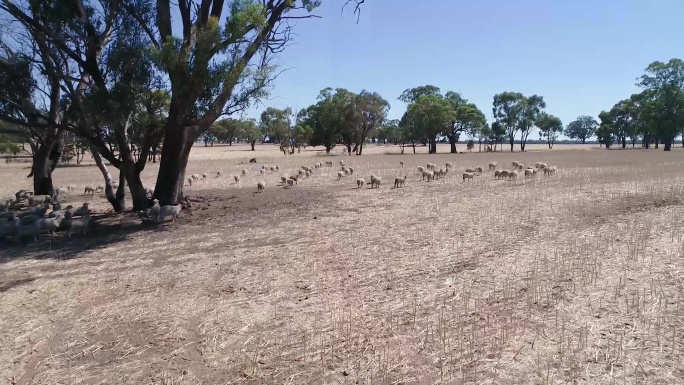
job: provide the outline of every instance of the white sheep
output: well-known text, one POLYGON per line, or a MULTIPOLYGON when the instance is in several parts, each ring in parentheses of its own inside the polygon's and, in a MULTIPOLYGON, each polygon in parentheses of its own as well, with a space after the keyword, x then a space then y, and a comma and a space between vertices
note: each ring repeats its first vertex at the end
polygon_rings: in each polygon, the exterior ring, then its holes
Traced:
POLYGON ((331 167, 333 166, 333 162, 331 161, 326 161, 325 164, 327 167, 331 167))
POLYGON ((394 181, 394 188, 403 187, 405 187, 405 182, 407 178, 407 176, 402 177, 404 178, 398 177, 396 177, 394 181))
MULTIPOLYGON (((95 192, 99 193, 104 191, 104 186, 100 185, 98 185, 95 190, 95 192)), ((113 184, 112 182, 112 187, 114 190, 118 189, 118 183, 114 182, 113 184)))
POLYGON ((366 181, 362 178, 358 178, 356 182, 357 182, 357 188, 360 188, 364 186, 365 182, 366 181))
POLYGON ((493 170, 495 170, 497 166, 497 162, 490 162, 488 166, 490 171, 493 170))
POLYGON ((434 180, 435 175, 433 171, 428 170, 424 170, 422 174, 422 178, 424 181, 427 177, 427 180, 428 182, 432 180, 434 180))
POLYGON ((238 184, 239 184, 240 180, 240 176, 238 175, 234 175, 233 178, 235 183, 238 184))
POLYGON ((21 238, 25 236, 31 236, 35 242, 41 231, 41 227, 38 221, 28 224, 21 224, 16 220, 14 228, 14 237, 16 242, 20 243, 21 238))
POLYGON ((204 180, 208 178, 208 177, 207 173, 203 173, 202 175, 201 173, 201 179, 204 180))
POLYGON ((271 172, 275 172, 276 170, 275 166, 270 166, 269 169, 271 172))
POLYGON ((294 175, 289 178, 294 181, 296 185, 298 183, 299 175, 294 175))
POLYGON ((85 235, 90 224, 91 218, 90 213, 85 213, 87 214, 80 218, 73 218, 70 212, 67 212, 65 215, 64 222, 66 223, 67 231, 67 237, 71 237, 72 233, 80 233, 83 235, 85 235))
POLYGON ((502 173, 502 171, 500 170, 495 170, 494 175, 495 178, 497 179, 501 179, 502 173))
POLYGON ((247 171, 246 169, 242 169, 241 172, 242 176, 246 176, 247 175, 247 171))
POLYGON ((305 177, 308 178, 311 176, 311 172, 307 170, 305 173, 305 177))
POLYGON ((281 182, 282 184, 286 184, 287 180, 290 178, 288 174, 283 174, 281 177, 281 182))
POLYGON ((448 170, 452 168, 453 168, 453 164, 452 162, 448 162, 445 164, 445 168, 448 170))
POLYGON ((423 174, 425 170, 425 168, 421 166, 420 165, 417 169, 419 174, 423 174))
POLYGON ((40 226, 42 231, 49 232, 53 236, 55 235, 55 231, 60 227, 60 225, 64 218, 64 214, 58 214, 57 216, 50 218, 42 218, 38 220, 40 226))
POLYGON ((257 192, 260 193, 264 191, 266 185, 265 181, 261 181, 257 183, 257 192))
POLYGON ((223 171, 220 171, 216 172, 215 178, 219 178, 223 176, 223 171))
POLYGON ((88 184, 84 189, 84 195, 88 195, 87 194, 93 195, 95 192, 95 188, 94 188, 88 184))
POLYGON ((52 198, 50 195, 35 195, 30 197, 29 196, 28 204, 29 202, 29 206, 35 206, 40 204, 47 203, 51 202, 52 198))
POLYGON ((153 200, 153 205, 150 209, 150 216, 152 217, 153 221, 157 223, 160 221, 160 217, 161 207, 159 204, 158 198, 153 200))
POLYGON ((375 188, 373 187, 376 186, 379 188, 381 183, 382 178, 373 174, 372 173, 370 177, 371 183, 371 188, 375 188))
POLYGON ((338 173, 337 172, 338 180, 344 177, 345 175, 346 174, 342 171, 340 171, 338 173))
POLYGON ((520 163, 519 163, 517 168, 519 171, 523 171, 525 168, 524 164, 520 163))
POLYGON ((200 179, 200 175, 198 174, 192 174, 191 177, 193 180, 198 180, 200 179))
POLYGON ((556 166, 548 166, 544 168, 543 169, 544 175, 551 175, 555 174, 556 170, 556 166))
POLYGON ((189 186, 192 186, 193 180, 193 178, 192 177, 188 177, 187 179, 189 186))
POLYGON ((518 171, 514 170, 510 172, 509 176, 509 180, 517 180, 519 174, 518 171))
POLYGON ((266 172, 265 171, 264 169, 260 169, 259 173, 262 175, 266 172))
POLYGON ((300 169, 298 171, 298 175, 304 175, 305 171, 306 170, 300 169))
POLYGON ((519 163, 520 162, 514 161, 513 160, 512 165, 514 169, 518 167, 519 163))
POLYGON ((467 181, 465 180, 468 179, 473 180, 474 174, 475 176, 474 172, 464 172, 462 176, 463 178, 463 182, 467 181))
POLYGON ((534 169, 529 169, 529 168, 524 170, 524 174, 525 178, 532 177, 533 177, 536 172, 536 170, 534 169))
POLYGON ((160 220, 163 221, 168 217, 170 216, 172 217, 172 221, 174 222, 181 211, 183 206, 179 205, 165 205, 160 207, 160 220))
POLYGON ((295 181, 292 179, 288 179, 286 182, 286 186, 289 188, 293 187, 295 181))
POLYGON ((352 175, 353 175, 354 171, 354 169, 352 167, 348 167, 349 174, 352 175))
POLYGON ((343 173, 344 171, 345 176, 348 175, 350 175, 350 169, 348 167, 344 167, 342 171, 343 173))
POLYGON ((72 184, 73 185, 68 185, 67 188, 68 188, 70 193, 72 193, 77 190, 75 189, 77 188, 76 186, 72 184))
POLYGON ((404 161, 400 161, 399 164, 400 162, 400 167, 403 168, 404 166, 404 161))

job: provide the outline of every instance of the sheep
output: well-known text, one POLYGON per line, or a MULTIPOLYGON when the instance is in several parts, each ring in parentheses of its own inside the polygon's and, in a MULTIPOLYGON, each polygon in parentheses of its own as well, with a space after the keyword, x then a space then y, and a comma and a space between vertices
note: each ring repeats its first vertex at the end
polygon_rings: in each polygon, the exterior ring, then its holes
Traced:
POLYGON ((514 170, 515 171, 511 171, 509 175, 509 180, 517 180, 519 174, 518 171, 514 170))
POLYGON ((305 171, 306 170, 300 169, 298 171, 298 175, 304 175, 305 171))
POLYGON ((549 166, 544 168, 543 169, 544 175, 551 175, 555 174, 556 170, 556 166, 549 166))
POLYGON ((501 179, 501 177, 502 171, 500 170, 495 170, 494 175, 495 178, 497 179, 501 179))
POLYGON ((298 183, 299 175, 294 175, 289 178, 294 181, 296 185, 298 183))
POLYGON ((311 173, 313 173, 313 169, 307 166, 301 166, 301 169, 305 171, 305 172, 307 171, 311 173))
POLYGON ((265 172, 265 170, 264 169, 260 169, 260 171, 259 171, 262 176, 265 172))
POLYGON ((351 167, 349 167, 348 170, 349 170, 349 174, 352 175, 353 175, 354 171, 355 170, 351 167))
POLYGON ((535 164, 535 168, 542 169, 548 167, 548 164, 544 162, 536 162, 535 164))
POLYGON ((522 172, 525 168, 524 164, 520 163, 519 162, 517 169, 522 172))
POLYGON ((69 211, 65 215, 64 222, 66 223, 67 231, 67 237, 71 237, 72 233, 80 233, 83 235, 85 235, 89 226, 91 219, 89 212, 84 216, 80 218, 74 218, 69 211))
POLYGON ((402 177, 404 178, 398 177, 396 177, 394 181, 394 188, 403 187, 405 186, 405 182, 407 178, 407 176, 402 177))
POLYGON ((3 219, 0 223, 0 239, 2 239, 13 235, 15 230, 16 217, 16 213, 11 213, 10 217, 3 219))
POLYGON ((55 217, 49 218, 42 218, 38 220, 40 226, 42 231, 49 232, 53 236, 55 235, 55 231, 60 227, 60 225, 64 218, 64 214, 59 214, 55 217))
POLYGON ((276 171, 275 166, 270 166, 269 169, 271 172, 275 172, 276 171))
POLYGON ((452 168, 453 168, 453 164, 452 162, 448 162, 445 164, 445 168, 448 170, 452 168))
POLYGON ((294 180, 292 179, 288 179, 286 182, 286 186, 289 188, 293 187, 294 183, 294 180))
POLYGON ((340 166, 344 166, 345 164, 346 163, 342 160, 339 161, 340 166))
POLYGON ((370 177, 371 183, 371 188, 375 188, 373 187, 376 186, 379 188, 381 183, 382 178, 373 174, 372 173, 370 177))
POLYGON ((56 201, 52 203, 52 211, 57 211, 62 209, 61 203, 58 201, 56 201))
POLYGON ((75 210, 72 205, 68 205, 65 209, 55 209, 53 205, 53 209, 48 216, 49 218, 53 218, 60 214, 64 215, 68 210, 73 211, 71 212, 75 211, 75 210))
POLYGON ((463 178, 463 182, 467 181, 465 180, 468 179, 473 180, 473 178, 475 174, 472 172, 464 172, 462 176, 463 178))
POLYGON ((519 163, 520 162, 514 161, 512 162, 512 166, 514 169, 518 167, 519 163))
POLYGON ((63 197, 64 196, 68 195, 71 191, 68 187, 62 186, 55 190, 55 198, 63 197))
POLYGON ((86 201, 82 206, 76 209, 70 208, 72 209, 67 209, 67 212, 71 213, 73 217, 76 217, 90 215, 89 205, 86 201))
MULTIPOLYGON (((219 178, 223 176, 223 171, 220 171, 216 172, 215 178, 219 178)), ((262 170, 263 172, 263 169, 262 170)))
POLYGON ((95 192, 95 188, 89 185, 88 184, 84 189, 84 194, 82 195, 86 195, 88 194, 93 195, 95 192))
POLYGON ((198 174, 192 174, 191 177, 193 180, 198 180, 200 179, 200 175, 198 174))
POLYGON ((469 168, 465 169, 465 172, 470 173, 471 173, 475 174, 477 171, 477 169, 475 168, 469 168))
POLYGON ((187 179, 189 186, 192 186, 193 181, 192 177, 188 177, 187 179))
POLYGON ((306 171, 305 173, 305 177, 308 178, 311 176, 311 172, 310 171, 306 171))
POLYGON ((344 177, 345 175, 346 174, 342 171, 340 171, 338 173, 337 172, 338 180, 344 177))
POLYGON ((15 194, 16 202, 19 202, 23 200, 24 199, 28 199, 32 194, 32 192, 23 189, 18 191, 15 194))
POLYGON ((284 184, 285 184, 288 179, 290 178, 288 174, 283 174, 281 177, 281 183, 284 184))
POLYGON ((160 211, 160 220, 163 221, 168 217, 171 216, 173 221, 174 223, 176 219, 182 209, 182 205, 164 205, 166 206, 161 206, 160 211))
POLYGON ((76 191, 76 186, 74 185, 68 185, 67 187, 70 193, 74 193, 72 192, 76 191))
POLYGON ((508 179, 510 177, 511 171, 507 170, 501 170, 501 174, 500 174, 502 179, 508 179))
POLYGON ((535 175, 533 174, 536 174, 536 170, 534 169, 529 169, 529 168, 524 170, 524 174, 525 178, 531 177, 535 175))
POLYGON ((420 165, 417 169, 419 174, 423 174, 425 170, 425 168, 421 166, 420 165))
POLYGON ((434 170, 435 179, 440 179, 446 175, 446 171, 440 168, 439 170, 435 171, 434 170))
POLYGON ((345 176, 348 175, 350 175, 350 169, 346 167, 344 168, 343 168, 342 172, 344 172, 345 176))
POLYGON ((16 242, 20 243, 22 237, 27 236, 32 236, 33 240, 36 241, 38 236, 41 231, 41 226, 38 221, 28 224, 20 224, 17 220, 14 227, 14 237, 16 242))
POLYGON ((160 219, 160 215, 161 207, 160 207, 158 199, 154 199, 153 201, 153 205, 150 209, 150 217, 151 215, 153 221, 157 223, 158 223, 160 219))
MULTIPOLYGON (((18 217, 21 218, 30 217, 41 218, 45 216, 45 214, 50 207, 49 203, 45 203, 42 207, 38 207, 26 212, 19 214, 18 217)), ((30 222, 32 220, 30 219, 26 222, 21 224, 26 224, 30 222)))
POLYGON ((325 166, 330 167, 334 166, 333 165, 333 162, 329 161, 326 161, 325 164, 325 166))
POLYGON ((264 191, 266 185, 265 181, 261 181, 257 183, 257 192, 260 193, 264 191))
POLYGON ((206 173, 202 173, 204 174, 201 174, 201 179, 204 180, 208 178, 208 175, 206 173))
MULTIPOLYGON (((98 185, 95 190, 95 192, 99 193, 104 191, 104 186, 100 185, 98 185)), ((118 187, 118 184, 116 183, 112 183, 112 187, 115 191, 118 187)))
POLYGON ((240 176, 238 175, 234 175, 233 178, 235 183, 238 184, 239 184, 240 180, 240 176))
POLYGON ((242 176, 246 176, 247 175, 247 171, 246 169, 242 169, 241 172, 242 176))
POLYGON ((404 166, 404 161, 400 161, 399 163, 401 168, 405 167, 404 166))
POLYGON ((497 166, 497 162, 490 162, 488 166, 490 171, 493 170, 495 170, 497 166))
POLYGON ((364 186, 365 182, 366 181, 362 178, 358 178, 356 182, 357 182, 357 188, 360 188, 364 186))
POLYGON ((433 171, 428 170, 424 170, 422 174, 422 178, 424 181, 427 177, 427 181, 434 180, 435 175, 433 171))
POLYGON ((275 165, 275 170, 278 171, 279 170, 279 166, 277 165, 275 165))

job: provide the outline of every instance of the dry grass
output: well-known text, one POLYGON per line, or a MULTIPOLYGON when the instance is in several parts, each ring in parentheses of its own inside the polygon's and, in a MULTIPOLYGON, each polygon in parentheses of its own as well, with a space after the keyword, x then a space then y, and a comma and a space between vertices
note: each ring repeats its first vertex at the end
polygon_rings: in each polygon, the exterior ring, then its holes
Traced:
MULTIPOLYGON (((672 384, 684 382, 684 248, 682 241, 684 151, 565 151, 483 154, 386 156, 397 149, 371 146, 364 156, 343 158, 356 172, 337 181, 337 167, 320 170, 291 189, 278 188, 279 176, 325 159, 316 151, 284 157, 269 145, 251 153, 243 145, 194 150, 188 173, 210 173, 210 178, 187 188, 188 194, 206 199, 177 224, 131 234, 125 242, 106 243, 59 260, 35 258, 53 246, 50 240, 39 242, 24 257, 5 260, 0 271, 0 383, 144 383, 167 384, 232 383, 373 383, 618 384, 627 383, 672 384), (528 165, 540 160, 560 167, 557 175, 513 182, 494 180, 490 171, 466 184, 460 178, 463 168, 485 166, 493 159, 508 169, 513 159, 528 165), (443 166, 449 160, 456 168, 442 180, 422 182, 415 169, 429 161, 443 166), (384 178, 380 189, 356 189, 356 179, 374 173, 384 178), (259 165, 240 164, 252 157, 280 166, 279 172, 258 176, 259 165), (390 189, 394 176, 408 175, 406 188, 390 189), (236 185, 231 177, 245 167, 249 173, 236 185), (255 195, 257 180, 267 181, 266 192, 255 195), (223 178, 212 178, 219 169, 225 171, 223 178)), ((54 174, 57 184, 98 184, 98 172, 94 167, 60 169, 54 174)), ((0 169, 0 196, 25 186, 21 166, 0 169)), ((156 168, 150 164, 143 177, 148 184, 156 174, 156 168)), ((102 226, 95 234, 102 239, 110 236, 102 226)), ((104 208, 102 196, 91 200, 104 208)))

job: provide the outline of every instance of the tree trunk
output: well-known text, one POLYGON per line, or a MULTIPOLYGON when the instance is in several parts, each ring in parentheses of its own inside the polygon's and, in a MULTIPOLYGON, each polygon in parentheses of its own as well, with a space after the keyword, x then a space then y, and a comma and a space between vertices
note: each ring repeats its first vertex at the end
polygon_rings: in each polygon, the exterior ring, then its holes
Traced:
POLYGON ((361 143, 358 148, 357 156, 358 155, 362 155, 363 143, 361 143))
MULTIPOLYGON (((105 184, 105 194, 114 211, 117 212, 122 212, 125 208, 125 203, 124 199, 123 190, 121 195, 117 194, 115 195, 113 188, 113 181, 110 173, 107 167, 104 163, 100 155, 95 146, 91 144, 90 147, 91 153, 95 162, 97 166, 100 170, 104 178, 105 184)), ((121 182, 119 187, 121 189, 121 182)))
POLYGON ((674 139, 667 138, 664 142, 664 151, 671 151, 671 147, 673 140, 674 139))
POLYGON ((166 125, 166 132, 163 144, 157 181, 154 192, 154 198, 158 199, 160 205, 175 205, 182 198, 185 170, 191 148, 193 143, 190 137, 190 127, 185 126, 179 121, 169 118, 166 125))
POLYGON ((509 137, 510 147, 510 151, 513 152, 514 152, 514 137, 509 137))
POLYGON ((251 151, 255 151, 255 146, 256 140, 252 141, 251 142, 251 151))
POLYGON ((585 144, 586 142, 586 138, 584 138, 580 139, 582 140, 582 144, 585 144))
POLYGON ((654 144, 654 148, 657 149, 659 148, 659 139, 656 139, 654 144))
POLYGON ((482 146, 482 139, 480 138, 478 138, 479 149, 478 152, 481 152, 482 146))
POLYGON ((436 154, 437 152, 437 146, 436 148, 437 143, 436 139, 430 139, 429 142, 429 154, 436 154))
POLYGON ((621 139, 622 147, 622 149, 625 149, 626 147, 626 138, 624 135, 621 139))
MULTIPOLYGON (((124 177, 124 181, 127 182, 133 203, 133 210, 137 211, 146 209, 150 207, 150 203, 147 194, 140 177, 140 172, 136 171, 135 163, 133 163, 129 160, 123 160, 121 165, 120 174, 124 177)), ((119 189, 123 184, 125 183, 119 183, 119 189)), ((117 190, 117 198, 119 194, 117 190)))
POLYGON ((416 154, 416 148, 415 141, 412 141, 413 153, 414 154, 416 154))

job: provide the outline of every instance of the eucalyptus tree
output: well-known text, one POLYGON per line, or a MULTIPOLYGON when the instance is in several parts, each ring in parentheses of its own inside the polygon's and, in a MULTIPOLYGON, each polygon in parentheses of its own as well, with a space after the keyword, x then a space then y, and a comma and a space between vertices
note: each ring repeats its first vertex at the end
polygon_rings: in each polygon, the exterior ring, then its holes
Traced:
POLYGON ((581 140, 582 144, 585 144, 587 139, 593 136, 596 131, 598 127, 598 123, 592 116, 583 115, 578 117, 567 126, 565 133, 569 138, 581 140))

